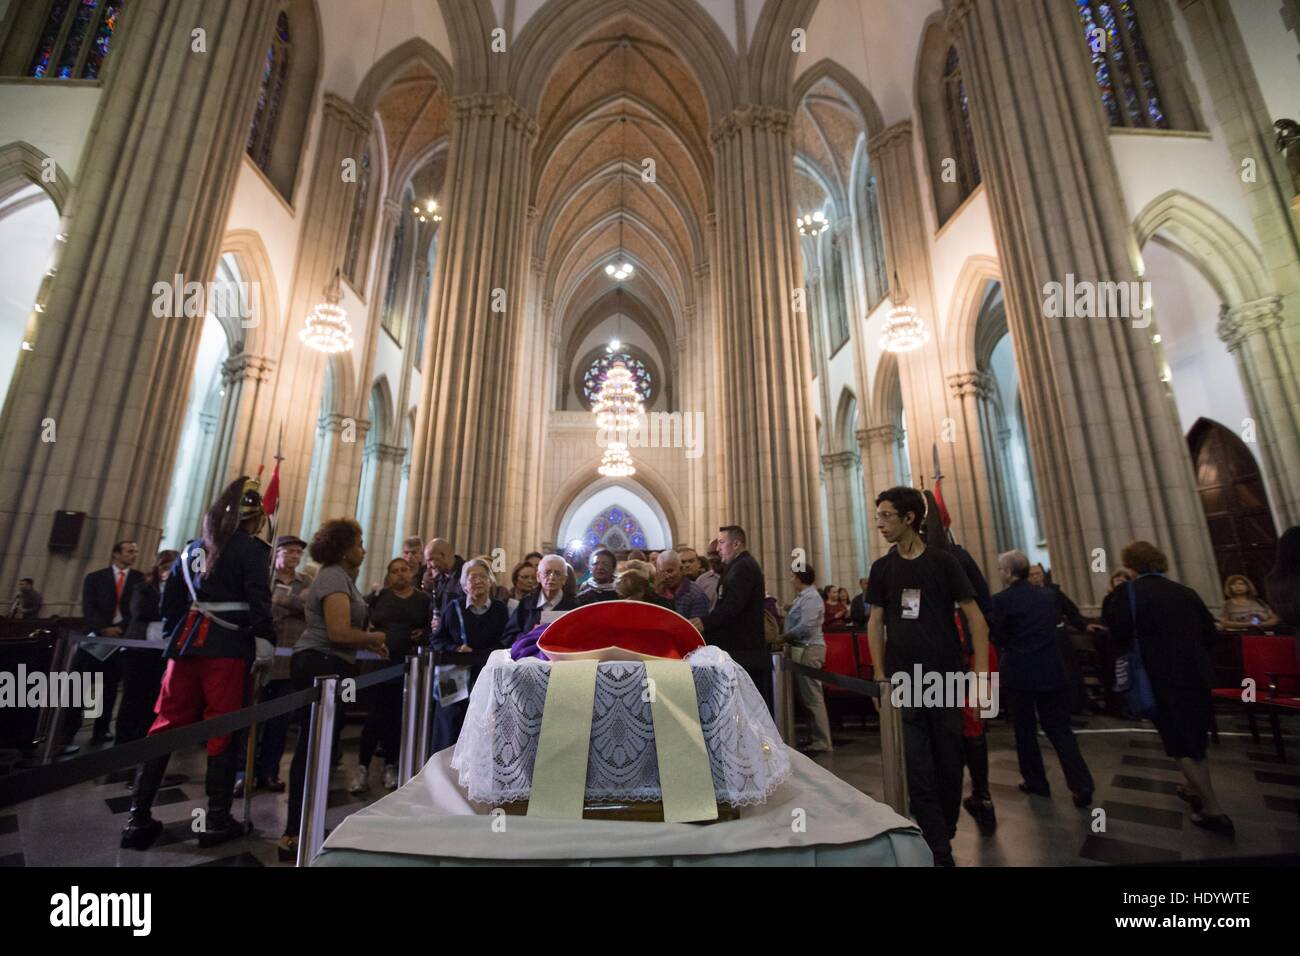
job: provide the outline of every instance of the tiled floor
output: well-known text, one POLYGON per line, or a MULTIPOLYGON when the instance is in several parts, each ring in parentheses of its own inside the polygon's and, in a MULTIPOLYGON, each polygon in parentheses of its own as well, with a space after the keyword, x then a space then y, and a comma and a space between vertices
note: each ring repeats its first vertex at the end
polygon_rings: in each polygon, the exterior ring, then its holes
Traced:
MULTIPOLYGON (((1211 745, 1211 766, 1216 790, 1238 829, 1235 841, 1205 832, 1191 825, 1188 808, 1173 793, 1181 777, 1150 728, 1107 718, 1093 718, 1077 736, 1097 784, 1093 807, 1103 809, 1105 818, 1074 808, 1049 743, 1040 736, 1053 793, 1049 799, 1021 794, 1012 733, 1007 725, 997 721, 990 729, 990 776, 999 825, 995 836, 983 838, 964 811, 953 848, 957 861, 963 866, 1086 865, 1113 863, 1168 863, 1300 853, 1300 739, 1287 738, 1293 763, 1280 764, 1266 739, 1256 744, 1241 727, 1224 723, 1221 746, 1211 745)), ((251 803, 258 834, 213 849, 199 850, 190 828, 192 810, 207 806, 203 793, 204 752, 199 749, 174 756, 168 771, 188 774, 188 781, 161 789, 155 811, 167 830, 145 854, 117 848, 129 801, 124 779, 101 779, 0 811, 0 866, 141 866, 277 866, 275 843, 283 826, 287 796, 258 792, 251 803)), ((835 730, 836 752, 816 758, 820 764, 878 800, 883 794, 878 736, 850 718, 849 726, 835 730)), ((359 726, 351 725, 344 732, 342 768, 332 778, 326 826, 333 827, 349 814, 385 794, 377 782, 379 762, 371 769, 372 790, 363 801, 345 790, 355 762, 359 726)), ((282 775, 287 778, 290 754, 285 755, 282 775)))

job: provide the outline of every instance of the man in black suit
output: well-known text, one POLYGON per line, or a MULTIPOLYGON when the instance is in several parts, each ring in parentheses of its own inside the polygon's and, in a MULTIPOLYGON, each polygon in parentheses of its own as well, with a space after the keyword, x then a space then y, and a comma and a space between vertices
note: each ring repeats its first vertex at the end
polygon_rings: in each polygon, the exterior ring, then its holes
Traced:
POLYGON ((1029 561, 1022 551, 1010 551, 998 556, 998 570, 1007 588, 993 596, 993 626, 990 637, 1000 652, 999 671, 1000 693, 1005 694, 1014 728, 1022 791, 1047 797, 1050 791, 1037 738, 1038 723, 1054 747, 1076 806, 1088 807, 1095 785, 1070 727, 1070 695, 1066 669, 1057 650, 1058 601, 1050 590, 1029 583, 1029 561))
POLYGON ((852 600, 850 606, 850 622, 853 629, 859 631, 865 630, 868 622, 870 611, 870 606, 866 599, 867 588, 869 579, 863 576, 859 580, 860 592, 852 600))
MULTIPOLYGON (((136 587, 144 581, 143 573, 133 568, 140 550, 134 541, 120 541, 113 546, 111 566, 88 573, 83 580, 82 608, 85 632, 103 637, 122 637, 129 623, 131 596, 136 587)), ((103 709, 95 721, 91 743, 104 743, 113 741, 110 729, 120 676, 116 656, 117 648, 96 648, 92 647, 78 652, 79 666, 83 670, 104 673, 103 709)), ((80 726, 79 716, 75 723, 80 726)))
POLYGON ((717 541, 723 565, 717 602, 709 613, 701 618, 694 618, 690 621, 703 635, 707 643, 721 647, 748 673, 767 703, 769 711, 773 710, 771 656, 765 640, 763 619, 765 592, 764 575, 757 561, 747 550, 747 538, 742 527, 733 525, 721 528, 717 541))
POLYGON ((568 611, 578 607, 577 601, 563 593, 568 571, 568 564, 561 555, 548 555, 543 557, 537 568, 539 584, 538 590, 522 598, 510 618, 502 637, 502 644, 508 647, 539 624, 544 611, 568 611))

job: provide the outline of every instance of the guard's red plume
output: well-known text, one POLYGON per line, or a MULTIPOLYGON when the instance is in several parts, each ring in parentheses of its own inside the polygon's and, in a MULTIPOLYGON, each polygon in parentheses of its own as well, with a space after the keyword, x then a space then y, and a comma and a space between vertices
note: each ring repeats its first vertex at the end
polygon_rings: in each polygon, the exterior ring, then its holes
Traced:
MULTIPOLYGON (((950 527, 951 523, 951 518, 942 497, 940 480, 936 477, 934 488, 934 495, 942 525, 946 529, 950 527)), ((272 482, 276 481, 273 477, 272 482)))
POLYGON ((269 516, 274 514, 278 505, 279 477, 279 469, 280 463, 278 459, 265 492, 262 497, 263 509, 265 513, 269 516))

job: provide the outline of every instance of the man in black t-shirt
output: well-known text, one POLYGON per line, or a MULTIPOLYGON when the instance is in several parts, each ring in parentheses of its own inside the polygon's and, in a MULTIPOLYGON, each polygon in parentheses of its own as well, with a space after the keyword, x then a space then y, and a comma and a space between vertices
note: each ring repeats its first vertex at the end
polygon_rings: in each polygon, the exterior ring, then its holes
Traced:
POLYGON ((954 556, 926 547, 919 534, 926 503, 919 490, 898 486, 882 492, 875 500, 878 530, 895 548, 872 564, 865 600, 872 606, 867 627, 876 680, 887 680, 902 672, 911 684, 913 699, 901 709, 910 809, 933 853, 937 865, 953 866, 950 842, 960 814, 964 766, 962 711, 958 701, 944 700, 941 706, 920 706, 916 672, 939 675, 948 687, 947 675, 965 673, 967 669, 954 618, 954 607, 960 607, 970 625, 976 673, 988 673, 988 630, 971 584, 954 556))

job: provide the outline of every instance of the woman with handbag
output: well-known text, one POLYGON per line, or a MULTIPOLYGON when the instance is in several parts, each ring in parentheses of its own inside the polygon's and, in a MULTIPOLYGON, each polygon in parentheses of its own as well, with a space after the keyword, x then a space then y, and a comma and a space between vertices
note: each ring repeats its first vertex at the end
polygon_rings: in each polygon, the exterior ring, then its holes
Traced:
POLYGON ((1206 756, 1212 713, 1212 674, 1211 651, 1216 635, 1215 620, 1197 592, 1165 577, 1169 564, 1164 554, 1150 542, 1133 541, 1122 550, 1121 560, 1133 579, 1110 594, 1102 608, 1105 622, 1121 651, 1132 651, 1129 677, 1139 711, 1149 711, 1168 756, 1176 760, 1189 786, 1178 788, 1178 796, 1192 807, 1194 825, 1230 837, 1235 833, 1232 821, 1222 810, 1214 791, 1206 756))

